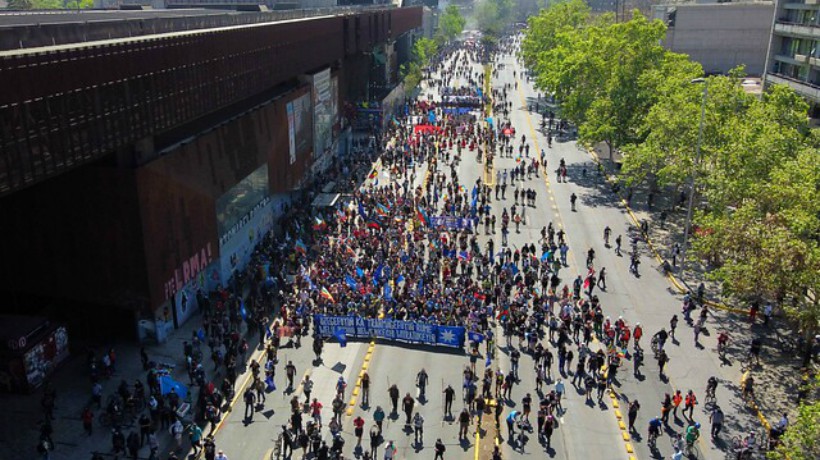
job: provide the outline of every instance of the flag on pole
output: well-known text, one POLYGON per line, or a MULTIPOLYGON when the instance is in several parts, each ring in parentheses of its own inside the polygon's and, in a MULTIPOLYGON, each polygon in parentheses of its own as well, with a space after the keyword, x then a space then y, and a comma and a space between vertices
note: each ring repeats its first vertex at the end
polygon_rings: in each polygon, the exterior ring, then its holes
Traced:
POLYGON ((328 300, 332 302, 336 302, 335 301, 333 297, 326 287, 322 287, 320 294, 321 297, 328 300))
POLYGON ((346 347, 347 343, 347 339, 345 329, 341 328, 336 328, 333 334, 334 337, 339 341, 340 345, 341 349, 342 348, 346 347))
POLYGON ((362 203, 360 201, 358 204, 358 211, 362 219, 366 221, 367 219, 368 221, 368 216, 362 203))
POLYGON ((304 254, 307 252, 307 248, 305 244, 300 240, 302 239, 298 239, 295 244, 295 250, 300 253, 304 254))
POLYGON ((346 275, 345 279, 347 284, 350 288, 350 289, 354 291, 358 291, 358 283, 352 276, 348 275, 346 275))

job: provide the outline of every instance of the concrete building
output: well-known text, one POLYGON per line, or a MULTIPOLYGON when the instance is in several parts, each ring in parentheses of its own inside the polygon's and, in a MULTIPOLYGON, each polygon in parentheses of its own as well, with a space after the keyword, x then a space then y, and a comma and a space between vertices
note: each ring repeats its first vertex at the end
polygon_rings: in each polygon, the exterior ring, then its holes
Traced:
POLYGON ((751 2, 749 3, 723 3, 664 5, 655 7, 654 18, 663 20, 668 26, 665 46, 672 51, 689 55, 693 60, 701 63, 706 73, 711 74, 725 73, 740 65, 745 65, 747 73, 752 76, 761 76, 764 72, 774 6, 773 2, 751 2))
POLYGON ((764 85, 785 84, 791 87, 810 102, 810 116, 814 119, 820 119, 820 0, 778 0, 773 18, 764 85))

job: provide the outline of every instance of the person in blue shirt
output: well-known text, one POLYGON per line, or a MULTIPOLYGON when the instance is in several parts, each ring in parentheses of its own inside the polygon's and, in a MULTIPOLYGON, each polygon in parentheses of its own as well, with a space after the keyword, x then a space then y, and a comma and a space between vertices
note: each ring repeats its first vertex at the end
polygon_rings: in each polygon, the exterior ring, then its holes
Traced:
POLYGON ((513 410, 509 414, 506 419, 508 430, 508 435, 509 439, 512 439, 514 435, 514 429, 517 417, 518 417, 518 411, 513 410))
POLYGON ((654 443, 656 438, 660 435, 663 422, 656 416, 650 420, 648 430, 648 436, 650 445, 654 443))

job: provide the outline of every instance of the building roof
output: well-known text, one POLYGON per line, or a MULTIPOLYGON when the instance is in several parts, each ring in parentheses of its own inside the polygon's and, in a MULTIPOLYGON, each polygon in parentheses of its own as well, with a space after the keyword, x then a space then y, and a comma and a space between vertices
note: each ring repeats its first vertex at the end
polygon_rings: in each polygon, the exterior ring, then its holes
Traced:
POLYGON ((72 11, 66 10, 44 11, 6 11, 0 12, 0 27, 8 27, 33 25, 77 23, 83 23, 91 21, 119 21, 145 19, 206 16, 213 16, 231 14, 254 14, 232 11, 199 8, 201 9, 173 9, 141 10, 90 10, 72 11))

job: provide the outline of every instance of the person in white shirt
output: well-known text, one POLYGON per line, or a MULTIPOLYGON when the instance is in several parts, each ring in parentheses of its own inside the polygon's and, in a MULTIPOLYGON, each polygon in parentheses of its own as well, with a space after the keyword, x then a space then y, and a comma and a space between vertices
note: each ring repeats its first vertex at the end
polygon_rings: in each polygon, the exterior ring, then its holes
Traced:
POLYGON ((219 450, 215 458, 215 460, 229 460, 227 456, 224 454, 222 450, 219 450))

